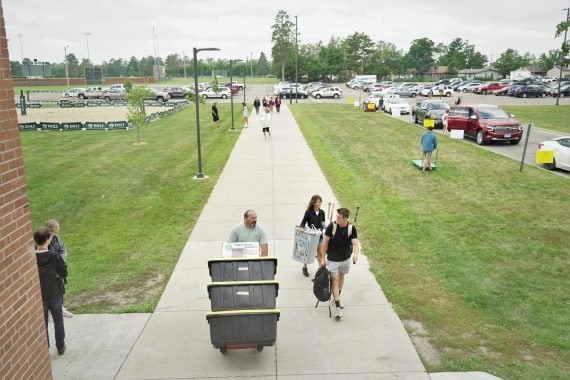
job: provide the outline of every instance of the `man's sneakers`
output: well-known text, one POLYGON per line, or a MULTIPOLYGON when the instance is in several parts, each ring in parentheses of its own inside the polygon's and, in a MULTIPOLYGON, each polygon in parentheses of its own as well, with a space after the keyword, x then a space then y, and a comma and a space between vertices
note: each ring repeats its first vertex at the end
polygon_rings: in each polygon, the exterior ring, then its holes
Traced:
POLYGON ((342 311, 340 307, 336 307, 335 318, 335 319, 340 320, 342 317, 342 311))
POLYGON ((57 352, 58 350, 58 355, 64 355, 64 354, 66 350, 66 346, 64 345, 60 350, 58 347, 57 352))
POLYGON ((308 267, 307 269, 307 267, 303 267, 302 270, 302 272, 305 277, 309 277, 308 267))
POLYGON ((343 305, 342 301, 339 300, 339 305, 340 309, 344 309, 344 303, 343 305))
POLYGON ((69 311, 63 307, 62 306, 62 311, 63 317, 70 318, 71 318, 75 315, 69 311))

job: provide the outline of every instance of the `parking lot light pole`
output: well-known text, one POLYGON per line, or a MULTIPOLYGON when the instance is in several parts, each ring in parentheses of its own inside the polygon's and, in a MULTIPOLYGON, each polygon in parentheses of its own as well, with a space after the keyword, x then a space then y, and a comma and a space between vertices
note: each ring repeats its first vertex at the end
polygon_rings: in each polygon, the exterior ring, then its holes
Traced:
POLYGON ((295 84, 295 88, 296 96, 295 103, 298 103, 298 84, 297 86, 298 80, 298 42, 297 21, 297 16, 295 16, 295 84))
POLYGON ((236 59, 234 60, 230 59, 230 90, 231 110, 231 117, 232 123, 230 131, 235 131, 234 121, 233 92, 233 63, 243 61, 240 59, 236 59))
POLYGON ((244 67, 243 78, 243 100, 245 104, 246 102, 246 81, 247 63, 247 56, 246 58, 246 63, 244 67))
POLYGON ((218 51, 221 49, 215 48, 200 48, 202 49, 193 48, 194 70, 194 77, 195 81, 194 92, 195 103, 196 113, 197 139, 198 157, 198 173, 192 179, 207 179, 208 177, 203 174, 202 169, 201 151, 200 130, 199 104, 198 85, 198 74, 197 53, 201 51, 218 51))
MULTIPOLYGON (((563 57, 561 53, 559 63, 560 67, 560 71, 558 83, 558 88, 556 105, 559 105, 560 92, 562 75, 563 73, 563 61, 565 57, 563 57)), ((566 28, 564 35, 564 41, 563 46, 566 44, 568 28, 566 28)), ((566 22, 568 22, 570 14, 570 8, 567 8, 562 10, 567 10, 567 15, 566 22)))
POLYGON ((66 50, 69 46, 70 45, 66 45, 65 47, 64 45, 64 55, 65 71, 67 83, 68 88, 70 85, 69 80, 68 65, 67 58, 67 54, 66 50))
POLYGON ((85 35, 86 40, 87 52, 88 57, 87 57, 89 64, 91 64, 90 57, 89 47, 88 38, 91 34, 90 32, 86 32, 81 34, 85 35))

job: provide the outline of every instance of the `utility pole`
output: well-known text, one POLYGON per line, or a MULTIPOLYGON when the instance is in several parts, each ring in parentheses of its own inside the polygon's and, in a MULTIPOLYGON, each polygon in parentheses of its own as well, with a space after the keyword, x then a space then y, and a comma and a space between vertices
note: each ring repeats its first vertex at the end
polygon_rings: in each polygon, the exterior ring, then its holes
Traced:
MULTIPOLYGON (((563 62, 565 57, 562 56, 562 53, 560 56, 560 63, 559 61, 560 71, 558 83, 558 88, 556 105, 559 105, 560 92, 561 82, 563 70, 563 62)), ((570 8, 566 8, 562 10, 566 10, 567 12, 566 22, 568 22, 570 15, 570 8)), ((563 47, 566 44, 568 27, 564 33, 564 43, 563 47)))
POLYGON ((297 25, 298 27, 297 20, 297 16, 295 16, 295 82, 296 86, 295 89, 296 93, 296 97, 295 102, 298 103, 298 52, 298 30, 297 25))
POLYGON ((254 53, 250 52, 250 64, 251 76, 253 79, 253 63, 252 54, 254 53))
POLYGON ((185 57, 186 57, 185 52, 182 52, 183 56, 183 64, 184 76, 185 80, 187 77, 186 72, 185 57))
POLYGON ((92 34, 89 32, 84 32, 83 35, 85 35, 86 40, 87 52, 87 57, 90 64, 91 64, 90 57, 90 53, 89 48, 88 37, 92 34))
POLYGON ((70 45, 66 45, 65 47, 64 45, 64 55, 65 71, 67 83, 68 88, 70 86, 69 79, 68 67, 67 54, 66 50, 69 46, 70 45))
POLYGON ((22 39, 23 35, 21 34, 17 34, 17 35, 19 38, 21 54, 22 64, 24 60, 23 48, 22 45, 22 39))

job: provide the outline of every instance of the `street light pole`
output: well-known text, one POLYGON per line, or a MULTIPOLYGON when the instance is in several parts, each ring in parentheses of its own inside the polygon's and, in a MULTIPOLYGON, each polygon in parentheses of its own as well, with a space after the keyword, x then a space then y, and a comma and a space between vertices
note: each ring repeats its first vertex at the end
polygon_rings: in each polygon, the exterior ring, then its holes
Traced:
MULTIPOLYGON (((558 88, 556 105, 559 105, 560 92, 562 75, 563 71, 563 61, 565 57, 563 57, 561 53, 560 56, 560 61, 559 63, 560 67, 560 71, 558 83, 558 88)), ((570 8, 567 8, 562 10, 567 10, 567 15, 566 22, 568 22, 570 14, 570 8)), ((564 45, 566 44, 568 28, 565 29, 564 38, 564 45)))
POLYGON ((231 110, 231 117, 232 123, 230 131, 235 131, 234 121, 233 92, 233 63, 243 61, 240 59, 236 59, 234 60, 230 59, 230 90, 231 110))
POLYGON ((243 77, 243 100, 245 104, 246 102, 246 81, 247 63, 247 56, 246 58, 246 63, 244 68, 243 77))
POLYGON ((23 65, 24 57, 22 43, 22 39, 23 35, 21 34, 17 34, 17 35, 19 38, 21 54, 22 63, 23 65))
POLYGON ((186 80, 187 76, 186 72, 185 57, 186 57, 185 52, 181 52, 183 53, 183 63, 184 77, 186 80))
POLYGON ((194 70, 194 77, 195 81, 194 92, 195 103, 196 113, 197 137, 198 159, 198 173, 192 178, 197 179, 207 179, 208 177, 203 174, 202 169, 201 149, 200 130, 199 104, 198 85, 198 74, 197 53, 200 51, 218 51, 221 49, 215 48, 203 48, 201 49, 193 48, 194 70))
POLYGON ((297 36, 298 38, 297 25, 297 16, 295 16, 295 88, 296 96, 295 103, 298 103, 298 41, 297 36))
POLYGON ((90 53, 89 49, 88 36, 92 35, 91 34, 90 32, 84 32, 83 35, 85 35, 86 41, 88 60, 89 63, 91 63, 90 58, 90 53))
POLYGON ((67 83, 68 88, 70 85, 69 80, 68 65, 67 58, 67 54, 66 50, 69 46, 70 45, 66 45, 65 47, 64 45, 64 53, 65 71, 67 83))

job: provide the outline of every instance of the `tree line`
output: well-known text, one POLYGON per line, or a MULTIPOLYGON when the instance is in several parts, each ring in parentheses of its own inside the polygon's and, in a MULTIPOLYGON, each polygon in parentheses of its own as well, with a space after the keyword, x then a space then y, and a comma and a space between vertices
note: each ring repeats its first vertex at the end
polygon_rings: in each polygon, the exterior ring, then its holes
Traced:
POLYGON ((475 46, 468 41, 461 38, 454 38, 450 43, 436 43, 428 38, 414 39, 407 51, 397 48, 393 43, 385 41, 375 41, 365 33, 356 32, 345 37, 331 37, 327 43, 321 41, 315 44, 301 44, 295 38, 295 26, 287 12, 279 10, 272 26, 272 71, 275 76, 283 79, 294 78, 296 44, 298 48, 297 62, 298 77, 313 81, 331 78, 350 78, 357 74, 375 74, 380 78, 388 79, 404 75, 412 75, 419 78, 429 77, 435 66, 447 66, 449 76, 456 74, 462 69, 477 69, 486 67, 490 63, 501 75, 506 76, 512 71, 524 66, 535 65, 545 72, 558 63, 561 56, 560 50, 550 50, 537 57, 528 52, 523 54, 513 49, 507 49, 493 62, 489 62, 489 58, 477 50, 475 46))

